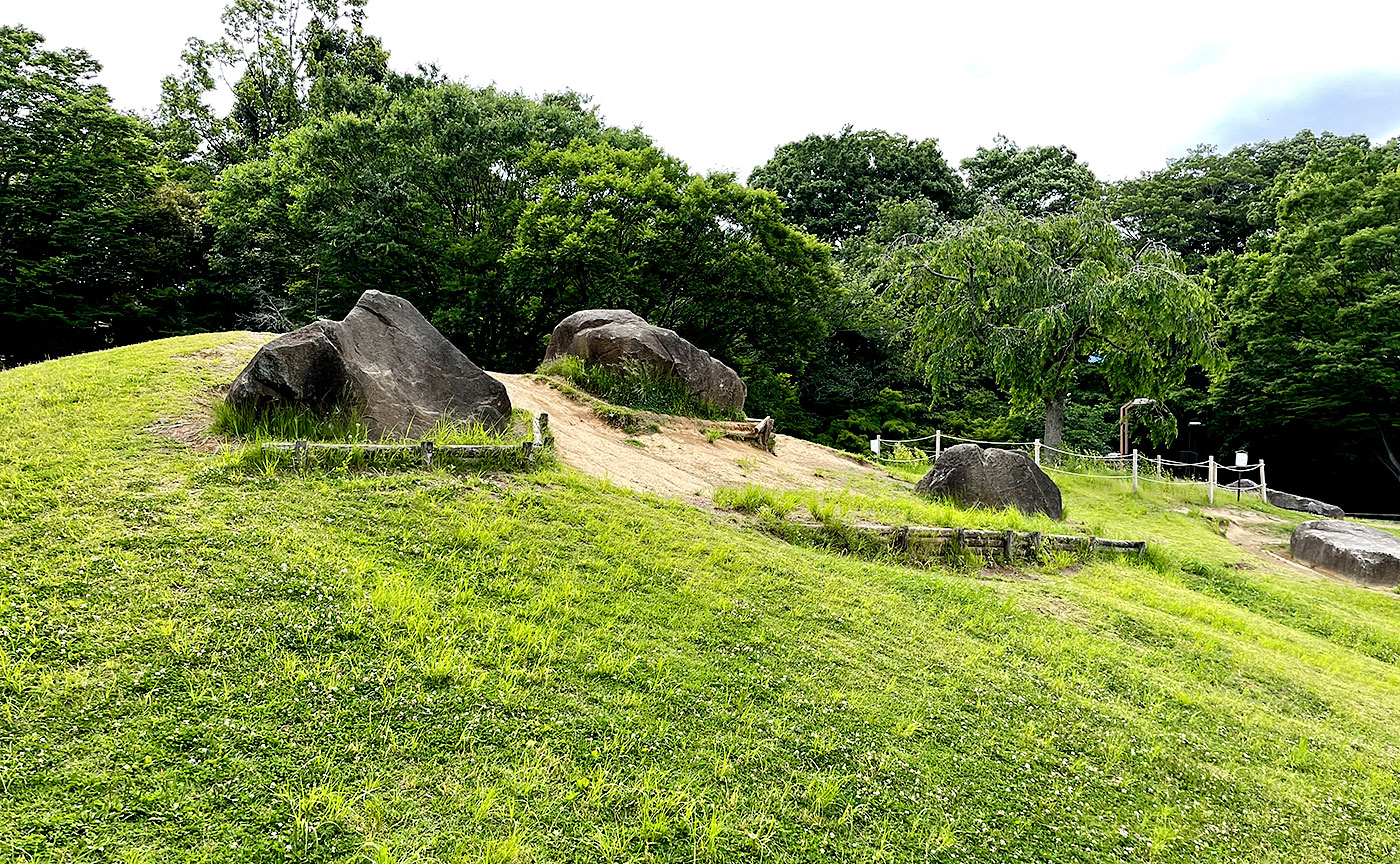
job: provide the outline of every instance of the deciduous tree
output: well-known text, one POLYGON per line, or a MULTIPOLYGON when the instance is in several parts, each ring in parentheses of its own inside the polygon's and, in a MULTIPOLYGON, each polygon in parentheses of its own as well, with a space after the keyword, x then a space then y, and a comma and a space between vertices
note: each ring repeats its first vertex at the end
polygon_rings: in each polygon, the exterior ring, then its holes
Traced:
POLYGON ((997 381, 1021 407, 1045 409, 1044 443, 1061 447, 1066 399, 1080 370, 1092 363, 1115 392, 1159 398, 1195 364, 1217 367, 1223 357, 1213 338, 1218 313, 1203 279, 1186 274, 1181 258, 1158 244, 1134 249, 1101 213, 1084 211, 1035 220, 1001 209, 991 209, 966 222, 952 225, 919 246, 902 283, 914 317, 913 348, 930 383, 943 387, 984 362, 993 370, 997 381))

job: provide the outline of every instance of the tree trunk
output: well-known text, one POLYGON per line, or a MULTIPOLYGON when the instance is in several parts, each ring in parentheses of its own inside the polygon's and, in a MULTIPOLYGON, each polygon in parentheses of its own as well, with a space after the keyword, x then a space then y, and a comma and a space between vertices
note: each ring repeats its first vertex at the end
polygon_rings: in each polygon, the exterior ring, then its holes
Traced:
MULTIPOLYGON (((1042 443, 1046 447, 1062 449, 1066 394, 1062 392, 1047 400, 1042 443)), ((1043 455, 1043 459, 1053 464, 1057 459, 1055 453, 1050 452, 1043 455)))

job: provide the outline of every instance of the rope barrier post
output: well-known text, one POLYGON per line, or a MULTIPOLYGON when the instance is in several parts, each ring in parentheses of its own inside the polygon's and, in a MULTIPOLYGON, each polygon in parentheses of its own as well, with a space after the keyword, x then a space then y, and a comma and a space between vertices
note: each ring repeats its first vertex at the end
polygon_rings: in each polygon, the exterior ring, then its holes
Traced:
POLYGON ((1139 491, 1139 449, 1134 447, 1132 455, 1132 467, 1133 489, 1135 493, 1139 491))
POLYGON ((1208 495, 1208 502, 1214 504, 1214 497, 1216 473, 1216 463, 1215 458, 1212 454, 1208 459, 1207 473, 1208 495))
POLYGON ((878 458, 881 453, 881 436, 877 433, 876 437, 870 440, 870 447, 874 456, 878 458))
POLYGON ((935 462, 941 455, 941 430, 936 430, 935 437, 935 462))
POLYGON ((1265 504, 1269 501, 1268 497, 1265 470, 1265 462, 1261 458, 1258 464, 1259 472, 1259 478, 1261 499, 1265 504))
POLYGON ((1034 462, 1038 467, 1041 463, 1041 441, 1038 437, 1034 442, 1034 462))
POLYGON ((1156 470, 1159 477, 1163 476, 1163 457, 1159 454, 1156 458, 1156 470))

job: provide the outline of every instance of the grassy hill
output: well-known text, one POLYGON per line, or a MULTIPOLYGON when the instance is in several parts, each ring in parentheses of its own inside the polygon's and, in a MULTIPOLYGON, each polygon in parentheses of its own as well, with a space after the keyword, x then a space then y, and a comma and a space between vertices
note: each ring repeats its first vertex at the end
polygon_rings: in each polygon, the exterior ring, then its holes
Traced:
MULTIPOLYGON (((1279 539, 1297 519, 1261 505, 1209 513, 1197 494, 1064 477, 1068 514, 1101 536, 1155 540, 1149 558, 995 571, 920 569, 783 542, 744 519, 622 490, 557 465, 521 475, 434 470, 259 472, 164 435, 160 421, 195 416, 250 352, 219 352, 237 333, 151 343, 0 372, 0 859, 19 861, 688 861, 1394 861, 1400 854, 1400 597, 1338 583, 1247 552, 1221 536, 1226 518, 1279 539)), ((902 492, 867 489, 827 499, 837 510, 911 512, 902 492)))

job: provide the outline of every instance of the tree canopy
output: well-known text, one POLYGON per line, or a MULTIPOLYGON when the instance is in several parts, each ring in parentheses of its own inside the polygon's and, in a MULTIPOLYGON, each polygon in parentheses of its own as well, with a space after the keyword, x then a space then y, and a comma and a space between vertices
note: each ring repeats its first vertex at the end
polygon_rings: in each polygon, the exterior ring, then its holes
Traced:
POLYGON ((960 164, 979 207, 1002 207, 1032 217, 1069 213, 1084 204, 1099 199, 1103 187, 1089 168, 1067 147, 1032 146, 1023 148, 1003 136, 997 136, 992 148, 979 147, 974 155, 964 159, 960 164))
POLYGON ((1222 286, 1229 323, 1226 334, 1234 360, 1231 372, 1217 385, 1211 402, 1235 441, 1242 445, 1291 445, 1292 472, 1320 456, 1333 470, 1350 458, 1373 470, 1385 466, 1400 481, 1400 462, 1395 459, 1400 429, 1400 145, 1394 143, 1374 150, 1354 145, 1314 159, 1285 185, 1276 210, 1277 229, 1264 249, 1216 258, 1210 271, 1222 286), (1328 448, 1313 454, 1308 443, 1326 439, 1328 448))
POLYGON ((948 165, 934 139, 918 141, 879 130, 857 131, 846 125, 839 135, 813 135, 779 147, 770 160, 750 173, 748 185, 775 191, 786 205, 788 218, 796 225, 826 241, 838 245, 868 229, 877 218, 881 201, 926 201, 953 219, 969 215, 970 207, 965 188, 948 165))
POLYGON ((1133 249, 1105 217, 1091 210, 1036 219, 993 208, 964 223, 950 226, 918 247, 905 272, 906 301, 913 309, 913 347, 930 382, 941 387, 966 375, 974 363, 986 363, 1002 387, 1022 406, 1045 406, 1044 442, 1051 447, 1061 447, 1065 401, 1081 371, 1090 364, 1103 374, 1115 392, 1134 397, 1160 397, 1195 364, 1218 365, 1222 355, 1211 337, 1218 313, 1203 280, 1188 274, 1178 256, 1158 244, 1133 249))
POLYGON ((178 301, 188 278, 201 268, 202 234, 196 203, 187 193, 164 182, 150 128, 138 118, 114 111, 105 89, 91 81, 101 68, 84 50, 44 50, 42 37, 24 28, 0 27, 0 356, 0 362, 71 353, 149 337, 178 301))

